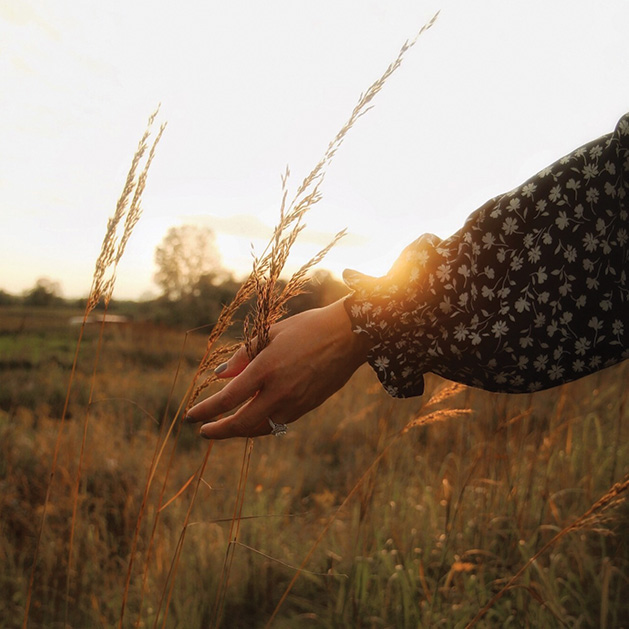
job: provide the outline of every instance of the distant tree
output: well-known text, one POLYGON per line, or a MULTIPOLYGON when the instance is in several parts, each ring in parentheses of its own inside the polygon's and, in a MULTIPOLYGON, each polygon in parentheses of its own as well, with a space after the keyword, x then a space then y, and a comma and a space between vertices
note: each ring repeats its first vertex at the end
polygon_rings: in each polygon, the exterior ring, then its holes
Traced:
POLYGON ((12 305, 18 302, 18 298, 0 288, 0 306, 12 305))
POLYGON ((218 283, 223 273, 220 262, 220 258, 216 248, 214 234, 210 228, 192 225, 185 225, 170 228, 155 252, 155 261, 158 269, 154 277, 155 281, 162 290, 165 297, 172 301, 179 300, 193 295, 202 277, 207 276, 212 277, 218 283))
POLYGON ((36 282, 34 287, 25 293, 24 303, 31 306, 44 307, 52 305, 61 301, 61 290, 59 282, 54 281, 48 278, 39 278, 36 282))

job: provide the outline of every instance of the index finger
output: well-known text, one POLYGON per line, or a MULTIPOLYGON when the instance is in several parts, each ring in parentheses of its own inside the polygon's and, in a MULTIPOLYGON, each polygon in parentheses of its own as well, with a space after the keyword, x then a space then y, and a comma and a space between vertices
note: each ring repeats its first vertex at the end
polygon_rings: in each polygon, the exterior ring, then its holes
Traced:
POLYGON ((218 392, 192 407, 185 418, 189 423, 206 422, 217 416, 231 411, 254 396, 261 387, 261 383, 256 376, 254 363, 252 362, 245 369, 218 392))

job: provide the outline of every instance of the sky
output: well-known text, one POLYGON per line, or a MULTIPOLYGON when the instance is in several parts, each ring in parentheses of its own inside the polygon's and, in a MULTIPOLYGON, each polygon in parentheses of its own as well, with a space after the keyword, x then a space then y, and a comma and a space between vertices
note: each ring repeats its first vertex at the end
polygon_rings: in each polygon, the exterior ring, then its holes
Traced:
POLYGON ((279 216, 282 172, 290 166, 292 190, 310 172, 351 112, 359 97, 395 58, 401 45, 439 10, 437 22, 408 53, 403 64, 375 100, 373 109, 353 127, 326 174, 322 200, 309 214, 303 238, 294 248, 288 271, 298 267, 345 227, 349 234, 320 265, 338 275, 348 266, 370 274, 384 274, 404 246, 428 231, 445 238, 460 227, 466 216, 488 199, 509 190, 576 147, 609 131, 629 108, 629 55, 626 44, 629 4, 626 0, 441 0, 264 0, 183 0, 177 3, 158 0, 0 0, 0 288, 18 295, 43 277, 59 282, 65 297, 86 296, 105 230, 149 114, 161 103, 159 121, 168 124, 151 170, 143 201, 143 216, 134 231, 118 273, 115 298, 140 299, 159 292, 153 281, 155 249, 171 226, 198 223, 214 230, 223 265, 243 277, 251 267, 251 246, 261 252, 279 216))

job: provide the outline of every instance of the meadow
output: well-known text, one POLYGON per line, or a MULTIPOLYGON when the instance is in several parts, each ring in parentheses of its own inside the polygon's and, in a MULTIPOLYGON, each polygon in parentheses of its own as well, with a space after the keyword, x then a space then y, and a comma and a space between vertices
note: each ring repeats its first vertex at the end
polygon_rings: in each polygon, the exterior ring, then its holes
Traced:
POLYGON ((201 359, 206 339, 202 331, 189 334, 142 322, 85 328, 62 434, 33 581, 29 582, 78 332, 69 322, 71 310, 6 307, 0 313, 0 581, 0 627, 22 627, 29 595, 28 627, 294 627, 467 627, 497 592, 502 594, 475 623, 480 627, 629 627, 629 509, 625 500, 629 462, 627 391, 629 364, 625 363, 572 384, 530 395, 498 395, 458 386, 430 376, 424 397, 394 401, 385 394, 366 366, 334 397, 291 428, 287 436, 209 444, 197 436, 195 427, 176 423, 170 438, 166 433, 201 359), (147 495, 144 490, 157 451, 164 447, 147 495), (87 431, 79 487, 75 489, 83 432, 87 431), (592 507, 606 493, 608 503, 592 507))
POLYGON ((429 377, 423 397, 398 401, 387 396, 368 367, 361 368, 347 386, 289 430, 285 437, 206 442, 180 420, 193 402, 219 386, 213 370, 242 342, 252 358, 270 340, 269 330, 306 286, 308 275, 342 233, 287 281, 280 279, 292 246, 305 225, 302 218, 320 199, 324 172, 350 131, 418 38, 403 45, 398 57, 370 87, 311 172, 289 196, 288 169, 283 177, 279 220, 267 248, 253 260, 253 271, 210 328, 184 332, 138 319, 116 324, 88 323, 97 306, 110 307, 118 264, 141 213, 141 195, 164 124, 149 146, 156 110, 138 146, 123 191, 108 225, 84 311, 11 305, 0 308, 0 627, 324 628, 437 627, 629 627, 629 510, 625 497, 629 488, 628 362, 552 391, 526 395, 494 395, 429 377), (238 337, 231 327, 241 306, 252 305, 238 337))

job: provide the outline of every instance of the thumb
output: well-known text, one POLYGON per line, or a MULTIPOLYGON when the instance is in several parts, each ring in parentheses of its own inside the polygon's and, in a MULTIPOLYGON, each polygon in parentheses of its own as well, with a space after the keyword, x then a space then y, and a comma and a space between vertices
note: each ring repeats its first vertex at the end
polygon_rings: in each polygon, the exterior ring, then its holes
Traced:
POLYGON ((216 368, 214 373, 220 378, 230 378, 236 376, 242 372, 250 362, 245 346, 243 345, 234 353, 228 361, 223 363, 216 368))

